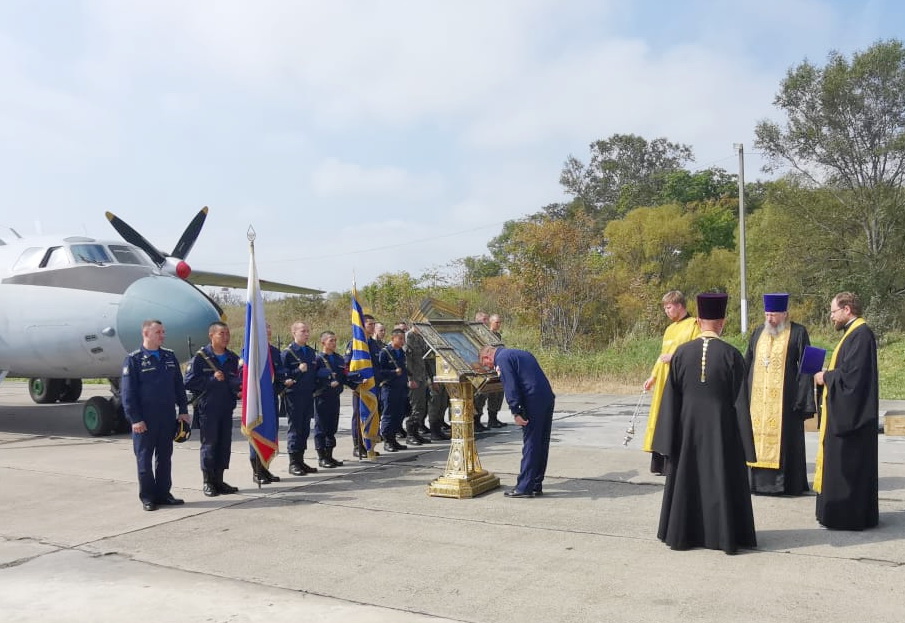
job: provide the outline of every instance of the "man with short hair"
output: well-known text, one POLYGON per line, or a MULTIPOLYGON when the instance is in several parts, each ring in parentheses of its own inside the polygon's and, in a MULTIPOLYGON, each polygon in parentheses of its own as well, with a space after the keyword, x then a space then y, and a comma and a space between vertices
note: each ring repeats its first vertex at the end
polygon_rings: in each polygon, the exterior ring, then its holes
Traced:
POLYGON ((862 306, 859 298, 851 292, 840 292, 830 302, 830 317, 836 330, 844 332, 826 370, 814 374, 815 383, 823 387, 819 440, 813 488, 817 491, 816 514, 818 522, 827 528, 845 530, 861 530, 877 526, 879 522, 878 497, 878 425, 879 413, 877 348, 875 335, 862 317, 862 306))
POLYGON ((484 368, 495 369, 503 385, 505 397, 516 424, 522 428, 523 444, 520 472, 515 486, 503 495, 513 498, 531 498, 543 495, 543 486, 549 452, 555 397, 548 379, 534 356, 528 351, 487 345, 479 351, 479 361, 484 368))
POLYGON ((663 392, 669 372, 670 362, 674 353, 679 346, 697 337, 700 331, 696 319, 688 314, 686 307, 686 299, 683 293, 677 290, 672 290, 663 295, 661 302, 664 311, 671 323, 664 332, 660 354, 653 368, 650 376, 643 384, 643 391, 652 391, 651 402, 643 446, 643 450, 651 453, 650 472, 656 475, 663 475, 665 462, 662 455, 653 450, 652 445, 663 392))
POLYGON ((666 480, 657 537, 673 549, 681 550, 699 547, 722 550, 732 555, 740 548, 752 548, 757 545, 746 463, 755 461, 744 360, 737 349, 719 338, 724 326, 728 295, 720 293, 705 293, 697 296, 698 323, 702 333, 697 338, 679 346, 672 356, 652 448, 666 457, 666 480))
POLYGON ((343 363, 343 358, 336 353, 336 334, 332 331, 323 331, 320 336, 322 351, 317 355, 320 363, 317 372, 317 386, 315 392, 315 446, 318 457, 318 466, 328 468, 335 468, 343 465, 342 461, 336 460, 333 456, 336 440, 335 436, 338 426, 340 411, 340 395, 348 382, 343 363))
POLYGON ((318 361, 316 351, 306 344, 311 333, 307 324, 301 321, 295 321, 290 328, 294 340, 282 353, 282 362, 287 375, 286 390, 284 397, 287 405, 287 417, 289 424, 287 435, 287 451, 289 455, 289 474, 300 476, 317 472, 317 468, 308 465, 303 461, 310 433, 311 421, 314 416, 314 394, 317 375, 318 361))
POLYGON ((241 391, 242 379, 238 354, 228 349, 231 331, 225 322, 215 321, 209 327, 210 343, 199 350, 190 363, 185 378, 186 388, 198 395, 197 406, 201 439, 200 459, 203 478, 203 494, 208 497, 237 493, 239 489, 224 482, 223 476, 230 463, 233 421, 232 415, 241 391))
POLYGON ((804 421, 815 413, 813 377, 799 372, 806 347, 810 345, 808 333, 804 326, 788 320, 789 295, 785 293, 763 294, 765 322, 754 330, 749 341, 745 359, 748 375, 750 410, 757 462, 748 464, 751 469, 751 490, 753 494, 782 495, 801 495, 809 490, 806 467, 804 421))
POLYGON ((416 446, 431 442, 431 440, 422 436, 421 429, 427 416, 429 386, 432 381, 432 371, 426 358, 429 348, 417 326, 414 326, 405 333, 404 345, 406 366, 409 382, 409 414, 406 420, 405 425, 407 435, 406 442, 410 445, 416 446))
POLYGON ((165 337, 165 329, 160 320, 145 320, 142 325, 142 346, 125 357, 121 385, 121 394, 124 413, 131 425, 134 451, 137 463, 140 500, 145 511, 156 511, 159 505, 182 505, 184 501, 171 495, 173 442, 179 420, 190 424, 185 388, 178 361, 173 351, 162 347, 165 337))
POLYGON ((401 329, 394 329, 391 334, 391 342, 383 347, 378 355, 378 365, 374 375, 379 385, 380 417, 380 433, 384 440, 384 450, 391 452, 407 449, 407 446, 398 443, 394 433, 401 428, 403 419, 407 412, 409 381, 407 373, 404 348, 405 334, 401 329))

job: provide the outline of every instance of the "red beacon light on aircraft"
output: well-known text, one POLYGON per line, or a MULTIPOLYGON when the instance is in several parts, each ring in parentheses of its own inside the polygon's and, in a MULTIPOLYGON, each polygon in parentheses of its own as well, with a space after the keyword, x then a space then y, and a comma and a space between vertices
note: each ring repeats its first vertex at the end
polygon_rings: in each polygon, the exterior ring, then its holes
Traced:
POLYGON ((180 278, 184 280, 190 276, 191 272, 191 268, 187 262, 180 260, 176 265, 176 275, 180 278))

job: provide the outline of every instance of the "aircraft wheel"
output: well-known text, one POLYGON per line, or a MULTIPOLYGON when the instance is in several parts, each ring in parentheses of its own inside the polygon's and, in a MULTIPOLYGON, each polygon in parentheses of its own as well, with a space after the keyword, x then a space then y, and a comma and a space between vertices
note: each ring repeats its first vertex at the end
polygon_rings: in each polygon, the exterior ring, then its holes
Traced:
POLYGON ((83 408, 83 422, 87 431, 93 436, 103 436, 110 435, 113 431, 116 424, 116 412, 110 400, 98 396, 88 398, 83 408))
POLYGON ((82 391, 82 379, 65 379, 59 397, 60 402, 72 403, 78 401, 82 391))
POLYGON ((64 379, 38 378, 31 378, 28 383, 29 393, 34 402, 40 404, 46 404, 53 403, 60 399, 63 388, 64 379))

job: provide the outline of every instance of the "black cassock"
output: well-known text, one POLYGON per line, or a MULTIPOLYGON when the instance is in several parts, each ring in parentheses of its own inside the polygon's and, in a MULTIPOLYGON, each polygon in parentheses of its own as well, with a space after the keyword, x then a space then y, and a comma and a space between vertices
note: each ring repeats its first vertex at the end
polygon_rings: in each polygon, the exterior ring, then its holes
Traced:
POLYGON ((816 511, 817 521, 830 529, 860 530, 878 525, 878 421, 879 415, 877 353, 875 336, 866 324, 853 330, 843 341, 836 356, 834 369, 825 372, 824 377, 827 405, 826 430, 823 441, 823 466, 822 489, 817 498, 816 511))
POLYGON ((739 548, 751 548, 757 546, 746 462, 756 460, 750 419, 745 364, 742 355, 732 346, 715 337, 707 340, 705 379, 702 383, 702 358, 706 338, 700 337, 679 347, 673 356, 653 442, 653 449, 667 456, 667 474, 657 537, 675 550, 702 547, 733 553, 739 548))
MULTIPOLYGON (((751 493, 799 495, 809 490, 806 465, 804 421, 816 413, 812 375, 799 375, 799 367, 804 348, 810 344, 808 333, 802 325, 792 322, 786 356, 783 384, 782 425, 780 447, 780 469, 751 468, 751 493)), ((748 374, 748 387, 750 396, 755 353, 758 341, 763 331, 763 324, 752 333, 745 357, 748 374)))

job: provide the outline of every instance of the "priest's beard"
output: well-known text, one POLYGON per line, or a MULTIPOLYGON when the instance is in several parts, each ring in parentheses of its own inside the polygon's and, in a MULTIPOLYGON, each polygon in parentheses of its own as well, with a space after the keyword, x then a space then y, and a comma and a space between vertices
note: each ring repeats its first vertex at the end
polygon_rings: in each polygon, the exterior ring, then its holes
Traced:
POLYGON ((768 335, 772 337, 776 337, 784 331, 786 327, 786 323, 787 322, 783 321, 774 326, 768 323, 765 326, 764 330, 768 335))

